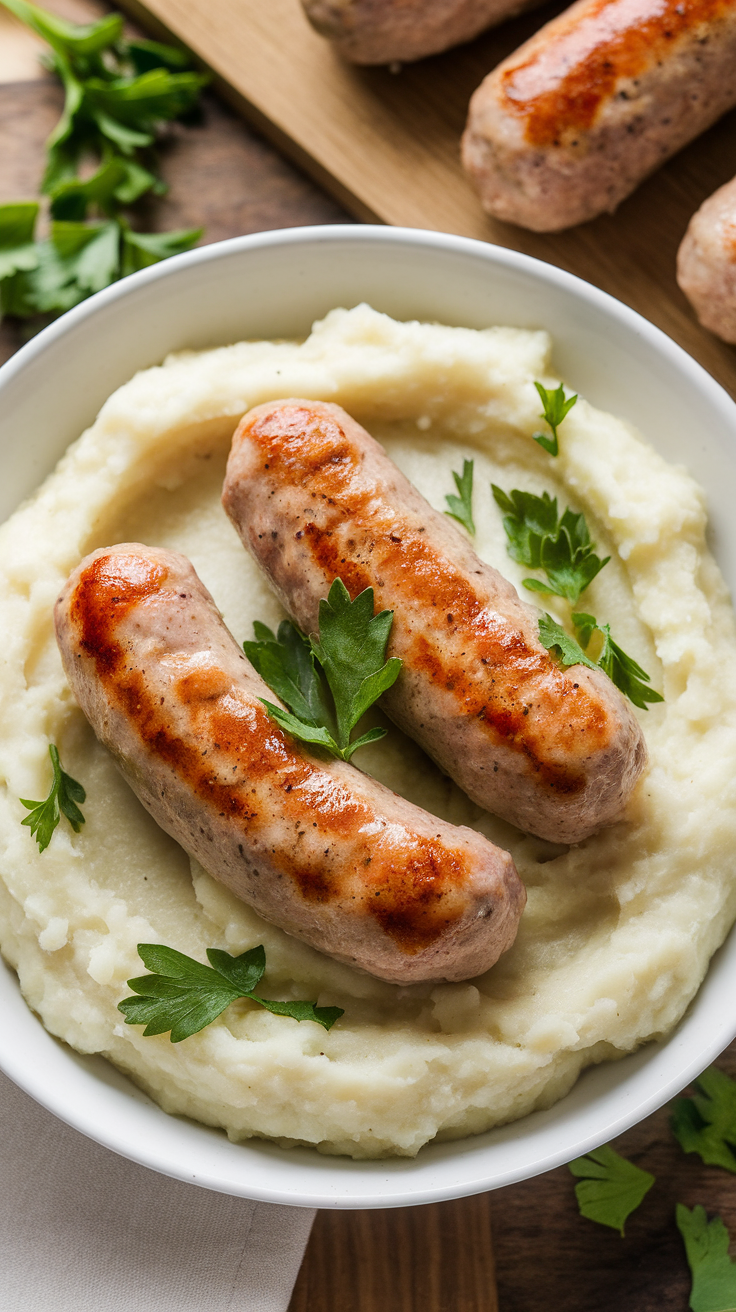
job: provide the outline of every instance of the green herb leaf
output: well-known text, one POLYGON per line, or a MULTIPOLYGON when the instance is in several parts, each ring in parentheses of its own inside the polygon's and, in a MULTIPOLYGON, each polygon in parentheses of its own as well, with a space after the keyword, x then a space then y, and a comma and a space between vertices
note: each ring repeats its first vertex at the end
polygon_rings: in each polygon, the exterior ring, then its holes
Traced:
POLYGON ((572 619, 581 642, 587 648, 593 633, 597 631, 604 636, 604 645, 597 664, 620 690, 640 709, 648 710, 647 703, 663 702, 663 696, 647 685, 651 678, 611 637, 609 624, 600 625, 591 614, 573 614, 572 619))
POLYGON ((598 1223, 618 1230, 623 1238, 625 1221, 640 1204, 655 1182, 655 1177, 636 1166, 620 1155, 607 1144, 569 1163, 569 1171, 582 1181, 574 1187, 581 1215, 598 1223))
POLYGON ((44 39, 55 50, 66 55, 88 56, 98 53, 119 41, 122 35, 123 19, 121 15, 114 14, 108 15, 94 23, 86 25, 78 25, 70 23, 57 16, 28 3, 24 0, 0 0, 7 9, 44 39))
POLYGON ((86 794, 82 785, 63 771, 56 746, 50 743, 49 752, 53 769, 53 779, 50 792, 44 801, 20 799, 23 806, 31 812, 20 823, 29 827, 38 844, 40 853, 44 851, 48 846, 62 814, 67 818, 74 832, 79 832, 85 819, 78 805, 85 802, 86 794))
POLYGON ((207 949, 209 967, 170 947, 154 944, 138 944, 138 953, 150 974, 128 980, 128 984, 137 996, 125 999, 117 1005, 129 1025, 145 1024, 144 1037, 170 1032, 170 1042, 176 1043, 198 1032, 211 1023, 237 998, 248 998, 275 1014, 299 1020, 311 1020, 328 1030, 345 1011, 337 1007, 318 1007, 315 1003, 302 1001, 280 1001, 261 998, 254 991, 266 969, 265 949, 260 945, 236 957, 219 949, 207 949))
POLYGON ((568 507, 559 519, 557 501, 544 492, 541 497, 515 489, 508 494, 492 483, 494 499, 504 515, 503 523, 509 555, 517 562, 531 567, 544 569, 548 580, 524 579, 523 583, 528 590, 559 595, 574 604, 611 557, 601 559, 596 555, 584 515, 572 512, 568 507))
POLYGON ((124 276, 191 249, 203 234, 203 229, 186 229, 160 233, 140 233, 126 227, 123 231, 123 263, 122 272, 124 276))
POLYGON ((587 657, 578 643, 548 614, 544 613, 539 620, 539 637, 542 644, 546 649, 554 652, 562 665, 566 667, 581 664, 593 669, 598 667, 587 657))
POLYGON ((546 434, 539 432, 533 434, 533 439, 551 455, 555 457, 559 454, 558 434, 557 429, 577 400, 577 394, 565 401, 563 384, 559 385, 557 389, 546 389, 542 383, 536 381, 534 383, 543 405, 543 412, 539 417, 545 419, 552 431, 552 439, 546 434))
POLYGON ((730 1238, 728 1230, 720 1217, 714 1217, 709 1223, 703 1206, 697 1205, 691 1210, 679 1203, 676 1209, 676 1222, 684 1241, 687 1259, 692 1277, 692 1284, 689 1302, 690 1312, 736 1312, 736 1265, 730 1258, 728 1253, 730 1238))
POLYGON ((342 758, 348 760, 354 749, 349 744, 352 729, 378 697, 395 683, 401 668, 401 660, 394 657, 385 662, 385 652, 393 621, 393 612, 386 610, 374 616, 374 594, 372 588, 367 588, 352 601, 342 580, 338 578, 333 583, 327 598, 320 601, 319 611, 320 641, 310 640, 312 649, 323 670, 335 703, 336 737, 342 758))
POLYGON ((63 112, 47 143, 47 161, 41 189, 51 197, 52 232, 47 242, 32 241, 37 206, 0 206, 0 311, 19 317, 59 314, 119 278, 191 248, 201 235, 201 228, 160 234, 135 232, 120 210, 136 203, 146 193, 164 194, 166 187, 153 168, 152 147, 161 123, 191 114, 208 77, 190 69, 186 53, 153 41, 124 42, 121 15, 110 15, 93 24, 77 26, 22 0, 0 0, 9 10, 46 40, 52 51, 43 61, 61 80, 66 95, 63 112), (91 177, 79 178, 81 164, 96 158, 99 165, 91 177), (81 229, 89 218, 107 218, 109 225, 90 223, 86 232, 81 229), (61 233, 57 224, 77 225, 76 232, 61 233))
POLYGON ((367 710, 395 682, 403 662, 396 658, 384 659, 394 614, 388 610, 374 616, 374 590, 367 588, 353 602, 340 578, 333 582, 327 600, 320 601, 320 639, 308 638, 289 620, 282 621, 277 636, 263 623, 254 623, 255 640, 243 644, 245 654, 266 683, 287 704, 288 712, 261 698, 271 717, 287 732, 301 741, 322 747, 347 762, 358 748, 385 737, 386 729, 376 726, 351 742, 351 733, 367 710))
POLYGON ((445 499, 449 508, 445 513, 459 522, 464 526, 471 536, 475 536, 475 527, 472 514, 472 498, 474 461, 465 459, 464 462, 462 476, 453 470, 453 477, 457 490, 458 495, 446 494, 445 499))
POLYGON ((254 625, 256 640, 243 643, 245 654, 261 677, 304 724, 312 726, 323 726, 334 732, 334 725, 325 684, 318 671, 309 640, 296 625, 288 619, 280 623, 277 636, 266 626, 258 621, 254 625))
POLYGON ((517 489, 508 494, 495 484, 491 484, 492 493, 495 501, 504 516, 503 525, 507 538, 507 550, 513 560, 528 567, 537 568, 541 567, 541 552, 543 539, 549 535, 556 535, 558 531, 558 511, 556 499, 552 499, 546 491, 541 497, 517 489))
POLYGON ((695 1082, 696 1093, 692 1097, 676 1099, 670 1123, 673 1133, 685 1153, 697 1153, 706 1165, 717 1165, 736 1175, 736 1082, 715 1067, 710 1067, 695 1082))

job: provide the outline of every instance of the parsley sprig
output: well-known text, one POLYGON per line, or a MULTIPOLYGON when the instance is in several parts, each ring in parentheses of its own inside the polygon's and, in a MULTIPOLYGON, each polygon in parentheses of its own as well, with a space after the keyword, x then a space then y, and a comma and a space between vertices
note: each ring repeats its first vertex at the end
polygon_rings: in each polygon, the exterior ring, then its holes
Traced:
POLYGON ((706 1165, 716 1165, 736 1174, 736 1082, 715 1067, 711 1067, 701 1074, 695 1082, 695 1094, 689 1098, 680 1098, 675 1101, 670 1124, 675 1137, 685 1153, 697 1153, 706 1165))
POLYGON ((474 461, 465 458, 462 475, 452 470, 453 477, 458 494, 446 494, 445 499, 449 508, 444 513, 453 518, 463 525, 471 536, 475 535, 475 528, 472 512, 472 504, 474 461))
POLYGON ((557 499, 544 492, 541 497, 515 488, 508 494, 492 483, 493 497, 503 515, 503 525, 507 538, 507 549, 512 559, 528 567, 544 570, 548 580, 524 579, 523 584, 528 590, 558 595, 574 605, 581 595, 611 558, 601 560, 596 554, 583 512, 576 514, 568 508, 559 517, 557 499))
POLYGON ((286 731, 301 741, 319 746, 347 762, 359 747, 384 738, 387 729, 377 726, 351 741, 352 731, 369 707, 396 681, 403 662, 398 658, 384 659, 393 619, 392 610, 374 615, 374 589, 366 588, 353 602, 340 578, 333 582, 327 599, 319 601, 319 638, 306 636, 292 621, 282 621, 276 636, 268 627, 258 622, 254 624, 255 640, 243 643, 245 654, 266 683, 289 706, 289 712, 261 698, 270 715, 286 731))
POLYGON ((260 945, 236 957, 220 949, 206 949, 210 967, 170 947, 156 944, 137 944, 138 955, 151 973, 126 981, 137 996, 125 999, 117 1005, 130 1025, 145 1025, 144 1037, 170 1032, 171 1043, 177 1043, 207 1027, 233 1002, 241 997, 250 999, 274 1014, 299 1020, 311 1020, 329 1030, 344 1013, 340 1007, 320 1007, 310 1001, 280 1001, 263 998, 254 991, 264 975, 266 964, 265 949, 260 945))
POLYGON ((608 1145, 604 1145, 569 1163, 569 1171, 581 1181, 574 1187, 581 1216, 618 1230, 623 1238, 625 1222, 642 1201, 655 1182, 655 1177, 624 1158, 608 1145))
POLYGON ((59 77, 65 89, 65 110, 47 142, 47 163, 40 190, 49 198, 50 231, 45 240, 35 240, 39 204, 33 200, 0 206, 0 313, 17 317, 59 314, 127 274, 191 248, 201 235, 201 228, 164 233, 140 233, 130 223, 130 207, 147 194, 162 195, 165 191, 153 150, 161 123, 184 117, 194 109, 206 77, 191 70, 187 54, 154 41, 124 41, 122 17, 113 13, 89 25, 74 25, 23 0, 0 0, 12 13, 41 36, 52 49, 44 61, 59 77), (96 164, 92 176, 79 177, 80 168, 96 164))
POLYGON ((538 381, 534 383, 543 405, 543 412, 539 417, 544 419, 552 431, 552 437, 542 432, 536 432, 532 435, 534 440, 551 455, 555 457, 559 455, 558 429, 561 424, 578 399, 577 394, 566 400, 562 383, 555 389, 548 389, 538 381))
POLYGON ((729 1233, 721 1218, 716 1216, 709 1222, 704 1208, 698 1204, 691 1210, 681 1204, 676 1205, 676 1223, 684 1242, 688 1264, 692 1275, 692 1284, 689 1302, 690 1312, 736 1312, 736 1265, 729 1257, 729 1233))
POLYGON ((63 770, 60 761, 58 750, 54 744, 49 744, 49 752, 53 769, 53 779, 50 791, 45 800, 39 801, 20 799, 22 804, 31 813, 20 822, 29 827, 38 844, 39 851, 43 852, 48 846, 62 814, 67 818, 74 832, 79 832, 86 819, 78 806, 86 801, 86 793, 82 785, 63 770))
POLYGON ((601 669, 630 701, 640 709, 648 710, 647 703, 658 703, 664 700, 663 696, 648 686, 651 677, 612 639, 609 624, 600 625, 593 616, 585 613, 575 613, 571 616, 580 642, 575 641, 549 614, 543 614, 539 621, 539 637, 544 647, 554 652, 564 667, 581 664, 593 669, 601 669), (603 646, 597 662, 591 661, 583 649, 588 647, 592 636, 596 632, 603 636, 603 646))

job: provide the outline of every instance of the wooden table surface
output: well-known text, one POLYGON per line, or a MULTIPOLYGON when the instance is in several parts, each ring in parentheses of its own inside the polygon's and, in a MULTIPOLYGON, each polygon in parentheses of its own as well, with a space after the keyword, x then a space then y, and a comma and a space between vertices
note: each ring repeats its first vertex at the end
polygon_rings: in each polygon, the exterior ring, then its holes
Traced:
MULTIPOLYGON (((570 1173, 564 1168, 492 1194, 422 1208, 319 1213, 290 1306, 290 1312, 496 1312, 651 1312, 686 1312, 690 1279, 673 1219, 675 1202, 702 1203, 710 1213, 720 1213, 736 1238, 736 1182, 730 1174, 682 1154, 668 1130, 668 1109, 662 1110, 622 1137, 614 1146, 657 1176, 657 1185, 628 1224, 626 1238, 578 1217, 570 1173)), ((163 169, 172 193, 151 205, 150 227, 206 226, 205 242, 275 227, 349 221, 349 216, 209 93, 201 126, 173 130, 163 153, 163 169)), ((34 198, 42 166, 43 142, 59 114, 60 89, 36 64, 36 47, 21 28, 3 17, 0 9, 0 201, 34 198)), ((84 22, 98 8, 96 0, 54 0, 48 7, 84 22)), ((18 325, 0 324, 0 361, 8 357, 23 341, 18 325)), ((736 1076, 736 1046, 717 1063, 736 1076)))

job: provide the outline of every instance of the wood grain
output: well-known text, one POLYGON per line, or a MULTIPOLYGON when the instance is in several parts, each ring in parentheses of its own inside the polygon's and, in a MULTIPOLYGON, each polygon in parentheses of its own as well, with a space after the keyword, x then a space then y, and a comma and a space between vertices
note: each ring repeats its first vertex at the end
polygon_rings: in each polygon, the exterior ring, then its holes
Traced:
POLYGON ((459 164, 459 142, 470 94, 486 72, 562 6, 549 4, 455 50, 392 73, 385 68, 359 69, 343 63, 307 23, 296 0, 208 0, 145 0, 123 0, 124 7, 151 28, 179 39, 215 71, 220 89, 276 144, 309 171, 358 218, 465 234, 519 250, 570 270, 628 303, 675 338, 736 396, 736 353, 700 328, 675 281, 675 254, 690 217, 705 197, 736 173, 736 114, 729 115, 642 185, 616 213, 561 234, 535 234, 486 218, 459 164))

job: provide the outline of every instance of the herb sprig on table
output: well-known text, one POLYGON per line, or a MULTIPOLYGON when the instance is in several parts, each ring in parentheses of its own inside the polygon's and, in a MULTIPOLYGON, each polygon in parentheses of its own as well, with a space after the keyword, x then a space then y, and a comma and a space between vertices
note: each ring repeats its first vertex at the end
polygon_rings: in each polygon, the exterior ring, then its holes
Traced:
POLYGON ((265 949, 260 945, 236 957, 220 949, 207 949, 209 967, 170 947, 156 944, 137 944, 138 955, 151 973, 126 981, 137 996, 124 999, 117 1005, 129 1025, 145 1025, 144 1037, 170 1032, 171 1043, 178 1043, 209 1025, 233 1002, 240 998, 250 999, 272 1013, 299 1021, 310 1020, 329 1030, 344 1013, 340 1007, 320 1007, 309 1001, 281 1001, 263 998, 254 991, 262 979, 266 965, 265 949))
POLYGON ((167 189, 159 174, 154 148, 162 123, 183 118, 194 110, 207 77, 191 70, 186 53, 154 41, 124 41, 122 16, 111 14, 90 25, 74 25, 23 0, 0 0, 7 9, 44 39, 51 49, 44 62, 60 78, 66 95, 63 113, 46 144, 47 160, 40 190, 48 198, 50 225, 48 238, 35 240, 39 202, 25 201, 0 206, 0 314, 23 318, 58 315, 121 277, 191 248, 203 233, 199 228, 160 233, 137 232, 132 223, 132 208, 146 195, 162 195, 167 189))
POLYGON ((283 620, 276 635, 259 621, 254 624, 255 640, 243 643, 245 654, 270 688, 285 702, 288 712, 261 698, 270 715, 283 729, 301 741, 319 746, 347 762, 359 747, 384 738, 387 729, 377 726, 351 741, 352 731, 370 706, 396 681, 402 665, 400 658, 384 659, 394 613, 386 610, 374 616, 374 590, 368 587, 352 601, 343 581, 336 579, 319 607, 319 638, 306 636, 292 621, 283 620))
POLYGON ((84 787, 64 771, 61 765, 58 750, 54 744, 49 744, 49 752, 53 769, 53 779, 48 796, 42 801, 20 799, 23 806, 31 813, 20 822, 29 827, 38 844, 39 852, 43 852, 48 846, 63 813, 75 832, 79 832, 86 819, 77 805, 85 803, 86 795, 84 787))

